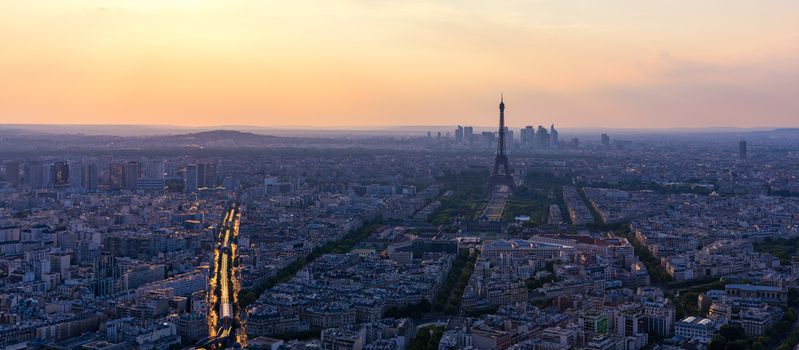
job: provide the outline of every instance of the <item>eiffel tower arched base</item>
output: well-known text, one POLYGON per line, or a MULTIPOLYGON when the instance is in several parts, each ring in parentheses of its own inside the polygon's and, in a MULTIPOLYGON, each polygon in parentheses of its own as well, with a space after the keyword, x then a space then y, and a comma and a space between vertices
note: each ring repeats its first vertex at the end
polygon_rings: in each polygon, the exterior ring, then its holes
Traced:
POLYGON ((505 185, 512 189, 514 188, 515 183, 511 175, 498 174, 496 175, 492 175, 489 180, 488 186, 490 190, 499 185, 505 185))

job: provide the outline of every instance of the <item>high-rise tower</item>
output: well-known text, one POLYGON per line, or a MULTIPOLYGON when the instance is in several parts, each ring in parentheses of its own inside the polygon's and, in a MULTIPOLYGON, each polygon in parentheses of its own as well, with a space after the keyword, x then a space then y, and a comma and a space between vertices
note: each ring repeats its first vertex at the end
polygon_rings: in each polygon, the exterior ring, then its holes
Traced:
POLYGON ((130 161, 124 165, 123 188, 127 190, 135 192, 139 189, 137 187, 139 178, 139 165, 138 161, 130 161))
POLYGON ((125 165, 120 162, 112 162, 109 166, 109 180, 108 182, 109 186, 109 190, 121 190, 124 186, 125 165))
POLYGON ((743 160, 747 159, 747 142, 743 140, 742 139, 739 143, 739 150, 738 155, 739 159, 743 160))
POLYGON ((83 165, 82 178, 81 183, 83 188, 88 191, 91 192, 97 191, 98 187, 98 165, 93 163, 83 165))
POLYGON ((499 109, 500 113, 499 118, 499 130, 497 152, 493 169, 492 176, 496 178, 505 178, 509 179, 511 175, 506 150, 506 146, 505 133, 506 131, 504 119, 504 112, 505 106, 504 101, 504 97, 501 97, 501 101, 499 105, 499 109), (500 172, 500 168, 502 168, 502 172, 500 172))
POLYGON ((20 183, 20 163, 16 162, 9 162, 5 164, 5 177, 6 181, 10 183, 13 187, 20 183))
POLYGON ((64 161, 54 162, 52 169, 52 174, 51 176, 54 186, 58 188, 62 188, 69 185, 69 166, 67 162, 64 161))

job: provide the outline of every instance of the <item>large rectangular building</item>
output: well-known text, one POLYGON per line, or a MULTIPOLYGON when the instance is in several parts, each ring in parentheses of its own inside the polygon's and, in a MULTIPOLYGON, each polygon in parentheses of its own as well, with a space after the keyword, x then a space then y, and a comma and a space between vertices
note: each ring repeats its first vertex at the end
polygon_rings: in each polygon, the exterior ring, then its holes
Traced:
POLYGON ((706 318, 701 318, 692 316, 688 316, 675 324, 675 334, 686 339, 696 339, 702 343, 706 344, 710 342, 715 332, 715 324, 713 320, 706 318))
POLYGON ((538 263, 542 264, 548 261, 564 259, 569 260, 574 252, 575 247, 567 245, 533 240, 498 240, 488 242, 483 245, 481 256, 495 264, 499 263, 503 260, 508 261, 532 260, 538 263))
POLYGON ((787 288, 774 286, 762 285, 740 284, 729 284, 725 286, 726 296, 735 298, 758 299, 773 305, 782 305, 787 303, 788 299, 788 293, 787 288))
POLYGON ((772 306, 765 306, 761 308, 747 308, 740 311, 740 323, 747 336, 753 337, 765 334, 767 330, 782 319, 783 313, 781 308, 772 306))

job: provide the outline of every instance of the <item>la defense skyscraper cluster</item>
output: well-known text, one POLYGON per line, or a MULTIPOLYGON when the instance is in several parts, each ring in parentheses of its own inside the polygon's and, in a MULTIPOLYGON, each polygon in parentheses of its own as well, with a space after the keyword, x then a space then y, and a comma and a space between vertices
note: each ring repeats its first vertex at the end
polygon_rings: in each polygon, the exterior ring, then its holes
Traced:
MULTIPOLYGON (((497 147, 500 143, 498 139, 501 133, 503 139, 501 145, 506 153, 509 148, 523 150, 557 150, 564 146, 560 143, 559 134, 555 127, 554 122, 548 129, 541 125, 536 128, 532 125, 527 125, 521 129, 513 130, 504 125, 504 98, 501 97, 500 107, 501 121, 502 126, 500 131, 488 131, 476 132, 474 126, 466 126, 458 125, 454 132, 454 142, 456 147, 485 150, 499 150, 497 147)), ((573 139, 569 147, 576 148, 576 139, 573 139)))

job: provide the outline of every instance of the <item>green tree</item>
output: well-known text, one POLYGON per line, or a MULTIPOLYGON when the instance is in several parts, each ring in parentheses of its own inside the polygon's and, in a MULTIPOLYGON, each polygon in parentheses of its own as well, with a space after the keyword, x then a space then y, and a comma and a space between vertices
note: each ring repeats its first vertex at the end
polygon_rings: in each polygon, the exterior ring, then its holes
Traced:
POLYGON ((726 340, 723 336, 717 335, 716 334, 708 345, 708 350, 725 350, 727 343, 726 345, 726 340))
POLYGON ((744 330, 740 325, 734 324, 729 324, 729 323, 721 326, 719 330, 719 334, 723 337, 729 342, 730 342, 746 338, 744 330))

